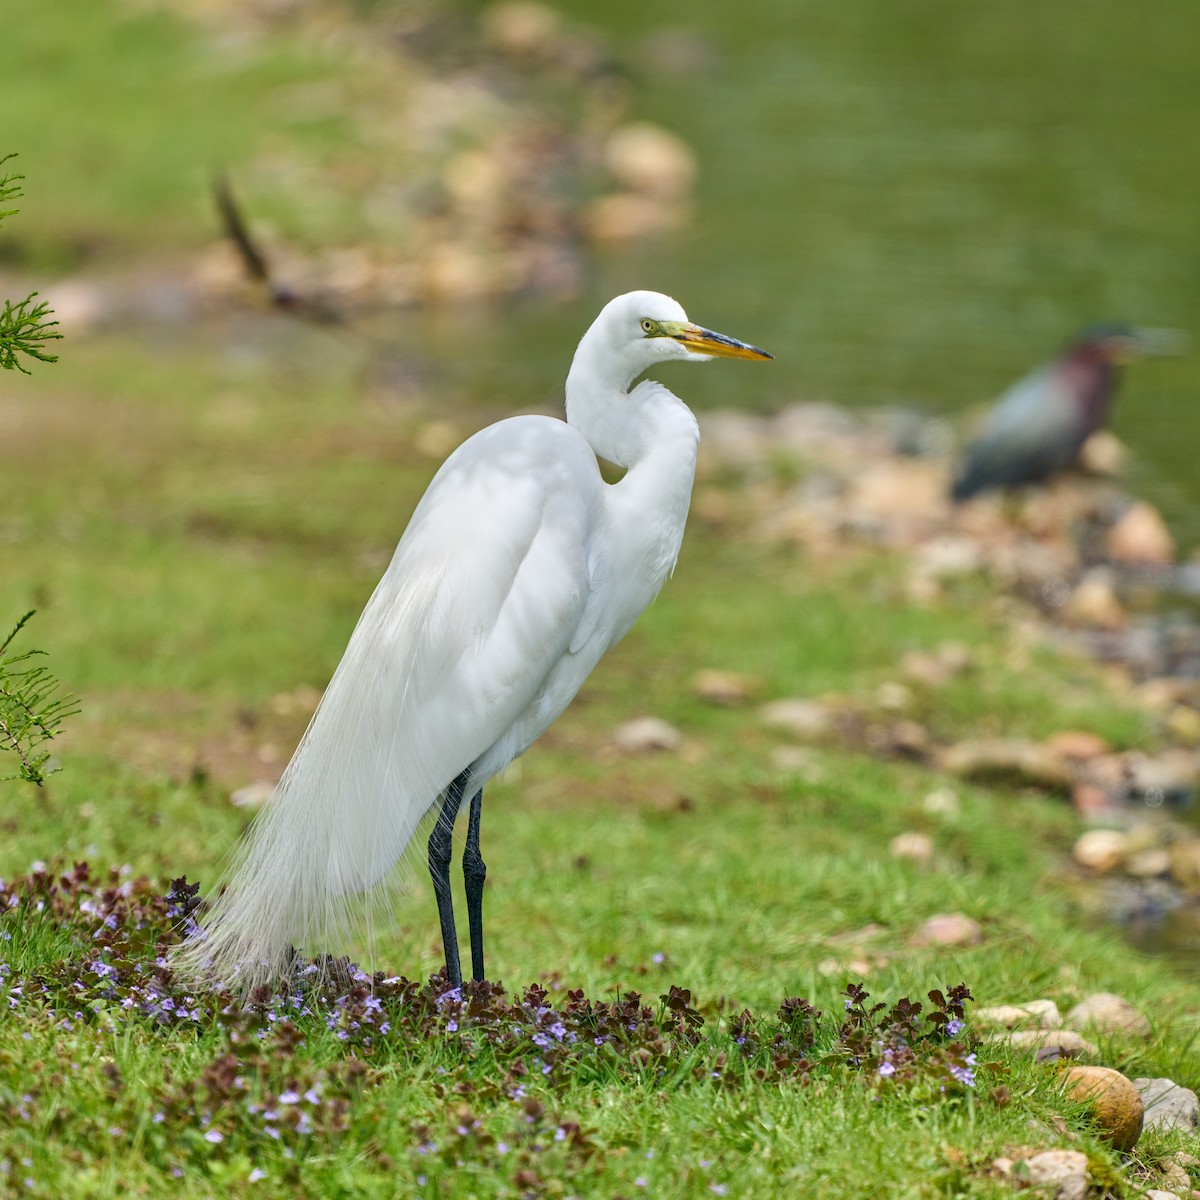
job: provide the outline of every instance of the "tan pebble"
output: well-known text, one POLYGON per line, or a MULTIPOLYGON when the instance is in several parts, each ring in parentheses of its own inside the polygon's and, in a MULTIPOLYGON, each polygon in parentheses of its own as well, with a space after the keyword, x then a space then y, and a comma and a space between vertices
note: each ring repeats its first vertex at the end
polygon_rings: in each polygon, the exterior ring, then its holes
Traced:
POLYGON ((1143 500, 1131 505, 1109 529, 1106 536, 1106 544, 1110 557, 1116 562, 1138 565, 1169 565, 1174 559, 1174 542, 1161 515, 1156 508, 1143 500))
POLYGON ((274 791, 274 784, 262 782, 257 782, 242 787, 232 792, 230 796, 230 803, 237 807, 256 808, 267 802, 270 798, 274 791))
POLYGON ((817 701, 799 698, 790 698, 776 701, 766 705, 760 711, 760 717, 766 724, 786 729, 797 737, 806 738, 819 738, 831 732, 833 725, 833 714, 829 708, 817 701))
POLYGON ((1128 850, 1128 840, 1126 835, 1116 830, 1099 829, 1087 831, 1078 838, 1072 850, 1072 854, 1076 862, 1088 869, 1103 874, 1115 870, 1124 860, 1128 850))
POLYGON ((981 942, 983 937, 982 929, 978 922, 962 913, 951 913, 932 916, 917 930, 912 939, 914 945, 962 946, 975 945, 981 942))
POLYGON ((1062 1019, 1056 1004, 1050 1000, 1036 1000, 1020 1004, 1011 1004, 983 1007, 972 1011, 973 1021, 984 1027, 1006 1028, 1010 1030, 1022 1027, 1041 1029, 1055 1029, 1061 1027, 1062 1019))
POLYGON ((1131 876, 1144 879, 1161 877, 1170 873, 1170 856, 1166 849, 1159 847, 1151 847, 1137 852, 1129 856, 1124 865, 1125 872, 1131 876))
POLYGON ((1156 677, 1145 681, 1134 688, 1131 694, 1133 699, 1145 707, 1155 711, 1167 711, 1187 698, 1190 688, 1188 680, 1172 677, 1156 677))
POLYGON ((1091 1102, 1093 1118, 1102 1137, 1119 1151, 1129 1151, 1135 1146, 1141 1133, 1144 1119, 1144 1106, 1141 1098, 1131 1081, 1118 1071, 1100 1066, 1076 1065, 1064 1069, 1065 1090, 1073 1099, 1091 1102))
POLYGON ((900 682, 889 681, 880 685, 876 690, 875 696, 876 702, 879 707, 889 711, 902 711, 911 707, 914 701, 912 690, 900 682))
POLYGON ((1062 608, 1063 618, 1076 625, 1113 631, 1123 628, 1126 623, 1126 615, 1118 599, 1110 574, 1102 569, 1093 569, 1084 576, 1067 598, 1062 608))
POLYGON ((1200 895, 1200 838, 1184 838, 1173 843, 1168 850, 1170 871, 1172 876, 1182 889, 1191 895, 1200 895))
POLYGON ((484 11, 481 21, 485 39, 491 45, 509 54, 520 57, 542 55, 552 48, 561 28, 561 16, 556 10, 535 0, 505 0, 505 2, 494 4, 484 11))
POLYGON ((707 669, 698 672, 693 676, 692 683, 693 689, 699 698, 708 702, 721 705, 732 706, 740 704, 751 698, 760 686, 760 681, 751 676, 723 670, 707 669))
POLYGON ((910 831, 899 834, 890 840, 889 851, 893 858, 912 860, 919 863, 926 864, 932 861, 934 853, 933 839, 928 835, 920 832, 910 831))
POLYGON ((947 820, 955 820, 960 814, 960 803, 957 794, 948 788, 941 788, 928 793, 922 801, 922 810, 928 815, 940 817, 947 820))
POLYGON ((1200 712, 1190 707, 1180 705, 1172 709, 1167 719, 1167 728, 1176 740, 1192 745, 1200 744, 1200 712))
POLYGON ((1084 469, 1093 474, 1113 476, 1121 473, 1127 457, 1127 450, 1121 441, 1109 429, 1099 429, 1086 440, 1079 453, 1079 460, 1084 469))
POLYGON ((652 717, 642 717, 623 724, 614 731, 614 743, 619 750, 628 753, 645 753, 659 751, 677 751, 682 745, 683 739, 679 731, 660 718, 652 717))
POLYGON ((1075 1031, 1064 1029, 1051 1030, 1017 1030, 998 1038, 1019 1049, 1032 1049, 1039 1060, 1073 1057, 1083 1054, 1093 1056, 1099 1053, 1098 1048, 1075 1031))
POLYGON ((1021 739, 982 738, 962 742, 944 749, 938 762, 947 773, 967 778, 1013 778, 1021 782, 1066 791, 1071 786, 1072 776, 1059 756, 1051 753, 1042 745, 1021 739))
POLYGON ((610 135, 604 150, 605 165, 621 185, 633 192, 662 200, 678 200, 687 196, 693 186, 697 171, 695 155, 686 143, 676 135, 658 125, 647 122, 633 122, 617 129, 610 135))
POLYGON ((1072 806, 1084 817, 1093 818, 1112 816, 1119 807, 1109 791, 1095 782, 1076 782, 1071 791, 1072 806))
POLYGON ((1109 1033, 1129 1033, 1142 1037, 1150 1036, 1151 1028, 1149 1020, 1127 1000, 1113 993, 1095 993, 1088 996, 1068 1013, 1066 1019, 1069 1024, 1078 1027, 1091 1027, 1109 1033))
POLYGON ((1075 730, 1057 732, 1043 743, 1049 751, 1063 758, 1073 760, 1085 760, 1094 758, 1109 752, 1110 746, 1104 739, 1091 732, 1075 730))

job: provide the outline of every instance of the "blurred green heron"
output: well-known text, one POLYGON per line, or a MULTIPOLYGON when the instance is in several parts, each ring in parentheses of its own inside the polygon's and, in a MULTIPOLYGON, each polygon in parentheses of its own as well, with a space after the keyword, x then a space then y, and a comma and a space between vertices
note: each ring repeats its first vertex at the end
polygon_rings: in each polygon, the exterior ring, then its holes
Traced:
POLYGON ((981 433, 969 446, 952 488, 953 499, 961 501, 985 490, 1038 482, 1074 465, 1086 440, 1107 422, 1124 363, 1146 356, 1179 352, 1182 338, 1173 331, 1135 328, 1114 324, 1089 328, 1072 341, 1057 358, 1016 382, 998 401, 987 418, 981 433))

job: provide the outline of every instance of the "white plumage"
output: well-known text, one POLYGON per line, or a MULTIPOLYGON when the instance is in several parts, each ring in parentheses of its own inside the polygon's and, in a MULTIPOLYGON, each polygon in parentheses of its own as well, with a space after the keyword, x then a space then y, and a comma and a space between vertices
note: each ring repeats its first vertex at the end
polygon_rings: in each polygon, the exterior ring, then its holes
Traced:
MULTIPOLYGON (((346 653, 276 790, 238 852, 202 933, 177 951, 179 968, 217 984, 248 988, 280 976, 294 947, 314 951, 334 948, 357 898, 389 875, 424 817, 457 789, 446 817, 446 847, 459 797, 472 794, 535 741, 567 706, 604 652, 624 635, 657 593, 679 554, 699 441, 696 421, 684 404, 658 383, 630 384, 655 361, 712 357, 767 358, 766 353, 690 324, 678 303, 655 292, 633 292, 608 303, 578 346, 566 385, 567 422, 543 416, 518 416, 487 427, 452 452, 425 492, 351 637, 346 653), (602 481, 597 455, 628 469, 616 485, 602 481)), ((455 983, 459 965, 447 884, 434 866, 450 975, 455 983)), ((477 898, 471 919, 476 978, 482 978, 482 928, 477 898)))

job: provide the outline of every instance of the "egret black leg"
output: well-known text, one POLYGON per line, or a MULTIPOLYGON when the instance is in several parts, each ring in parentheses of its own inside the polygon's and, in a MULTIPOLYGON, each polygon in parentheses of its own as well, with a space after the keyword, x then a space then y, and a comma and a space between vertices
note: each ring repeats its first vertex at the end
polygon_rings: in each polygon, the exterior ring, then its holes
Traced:
POLYGON ((452 987, 461 986, 462 976, 449 875, 454 823, 469 776, 464 771, 447 788, 437 820, 428 842, 428 861, 438 906, 446 963, 446 975, 452 987))
POLYGON ((479 789, 471 800, 469 814, 467 839, 463 857, 464 880, 469 923, 473 980, 480 981, 485 980, 482 914, 482 903, 486 866, 481 856, 479 846, 480 824, 483 790, 479 789))

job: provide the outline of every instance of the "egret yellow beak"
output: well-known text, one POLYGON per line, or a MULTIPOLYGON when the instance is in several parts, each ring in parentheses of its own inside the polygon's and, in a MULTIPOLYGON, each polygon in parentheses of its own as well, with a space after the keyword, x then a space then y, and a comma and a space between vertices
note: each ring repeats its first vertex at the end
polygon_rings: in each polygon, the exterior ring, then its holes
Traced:
POLYGON ((772 355, 752 345, 690 323, 661 322, 661 327, 664 334, 680 342, 693 352, 710 356, 758 360, 773 359, 772 355))

